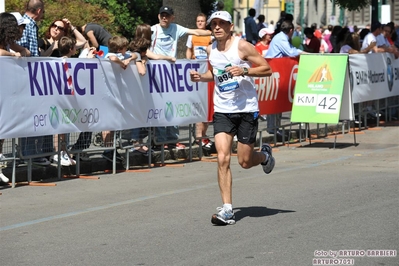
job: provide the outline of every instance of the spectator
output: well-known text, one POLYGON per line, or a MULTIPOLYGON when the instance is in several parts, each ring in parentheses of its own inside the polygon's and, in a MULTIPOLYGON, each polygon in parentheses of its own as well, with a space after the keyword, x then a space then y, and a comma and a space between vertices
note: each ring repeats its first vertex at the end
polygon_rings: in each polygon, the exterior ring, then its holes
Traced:
MULTIPOLYGON (((150 25, 145 23, 143 24, 139 24, 136 28, 135 34, 135 38, 143 38, 147 39, 151 44, 151 38, 152 34, 150 25)), ((150 50, 151 46, 147 51, 146 53, 146 57, 142 57, 143 62, 149 58, 149 59, 160 60, 167 60, 172 62, 176 62, 176 57, 172 56, 168 56, 160 54, 156 54, 150 50)))
MULTIPOLYGON (((14 43, 20 38, 20 32, 17 20, 12 14, 5 12, 0 13, 0 56, 20 56, 20 53, 12 52, 9 49, 10 45, 14 43)), ((2 168, 8 167, 5 161, 5 157, 3 154, 3 147, 4 139, 0 139, 0 182, 8 183, 9 179, 2 173, 2 168)))
MULTIPOLYGON (((0 182, 7 183, 9 182, 9 178, 2 173, 2 168, 6 168, 7 166, 7 164, 5 160, 6 158, 3 154, 3 147, 4 139, 0 139, 0 182)), ((1 29, 1 25, 0 27, 1 29)))
POLYGON ((336 42, 335 46, 334 47, 334 53, 339 53, 341 47, 343 43, 345 37, 348 32, 350 32, 349 28, 347 27, 343 27, 336 36, 335 42, 336 42))
POLYGON ((394 43, 397 37, 394 24, 393 22, 390 22, 385 25, 389 27, 389 32, 386 37, 390 45, 394 45, 394 43))
POLYGON ((306 52, 313 53, 319 53, 320 51, 320 41, 314 34, 314 30, 311 28, 308 27, 304 29, 304 35, 305 35, 307 39, 305 44, 304 45, 304 49, 306 52))
POLYGON ((293 34, 294 27, 291 21, 284 21, 281 25, 281 32, 275 35, 272 40, 269 46, 269 50, 267 52, 265 57, 268 58, 292 57, 296 57, 303 53, 303 51, 292 46, 290 40, 293 34))
MULTIPOLYGON (((18 24, 19 30, 20 31, 17 40, 19 40, 22 38, 26 25, 30 23, 30 20, 26 18, 23 18, 21 14, 18 12, 13 12, 9 13, 12 14, 16 19, 18 24)), ((31 56, 31 55, 30 51, 26 48, 16 43, 18 42, 16 40, 14 43, 10 44, 10 52, 14 52, 12 51, 18 52, 23 56, 28 57, 26 56, 31 56)))
POLYGON ((302 27, 298 25, 295 29, 295 30, 292 37, 297 37, 297 36, 302 38, 302 27))
MULTIPOLYGON (((127 53, 128 46, 129 44, 128 40, 124 37, 118 36, 114 36, 109 39, 108 43, 108 47, 109 51, 104 57, 107 58, 111 61, 119 65, 122 69, 126 69, 130 62, 137 59, 139 57, 135 54, 127 53)), ((102 133, 105 147, 112 147, 114 143, 114 131, 102 131, 102 133)), ((102 157, 107 160, 113 162, 113 150, 107 150, 103 152, 102 157)), ((116 157, 117 161, 123 164, 125 161, 123 157, 116 151, 116 157)))
POLYGON ((376 53, 389 52, 393 52, 392 47, 386 47, 382 41, 379 44, 376 37, 382 33, 381 23, 380 22, 376 22, 371 25, 371 29, 370 31, 365 37, 363 41, 361 49, 363 50, 367 48, 372 42, 377 42, 377 45, 373 47, 369 53, 376 53))
MULTIPOLYGON (((201 29, 188 29, 172 22, 175 18, 173 9, 167 6, 162 6, 159 11, 158 15, 159 23, 151 27, 152 35, 152 41, 151 52, 155 54, 173 57, 176 58, 177 50, 177 43, 179 38, 187 34, 199 36, 209 36, 212 32, 201 29)), ((179 130, 177 126, 170 126, 166 127, 157 127, 155 130, 156 141, 163 143, 172 142, 178 140, 179 134, 179 130)), ((178 142, 176 144, 176 148, 181 149, 186 147, 182 144, 178 142)), ((164 144, 164 148, 168 148, 168 145, 164 144)), ((149 54, 146 55, 151 58, 149 54)), ((220 12, 218 11, 214 13, 220 12)))
MULTIPOLYGON (((89 148, 91 144, 92 132, 81 132, 78 137, 78 138, 75 143, 71 147, 71 151, 81 150, 89 148)), ((96 56, 96 48, 94 47, 87 47, 82 50, 80 56, 79 54, 79 58, 95 58, 96 56)), ((90 159, 89 155, 85 152, 81 152, 79 158, 82 161, 89 161, 90 159)), ((76 156, 74 159, 76 160, 76 156)))
POLYGON ((328 47, 328 53, 331 53, 333 51, 333 47, 330 40, 332 29, 333 31, 333 27, 332 25, 328 25, 324 32, 323 32, 322 36, 323 40, 327 43, 328 47))
POLYGON ((105 28, 98 24, 94 23, 87 23, 80 27, 77 27, 77 30, 83 34, 89 41, 91 47, 96 47, 97 50, 99 50, 101 45, 106 47, 108 46, 108 42, 109 40, 112 36, 105 28))
POLYGON ((260 40, 255 46, 255 48, 262 57, 266 57, 265 56, 269 48, 270 42, 271 42, 274 31, 270 31, 268 28, 264 28, 260 30, 258 34, 260 39, 260 40))
POLYGON ((78 31, 76 29, 67 18, 65 18, 61 20, 55 20, 51 23, 46 32, 44 38, 39 39, 38 43, 41 57, 42 56, 60 57, 62 56, 58 49, 58 41, 64 36, 69 36, 70 31, 76 39, 76 49, 86 45, 87 41, 82 34, 78 31))
POLYGON ((25 19, 29 19, 30 23, 26 25, 23 35, 18 44, 26 48, 31 52, 31 56, 39 56, 38 41, 38 29, 37 22, 41 21, 44 17, 45 10, 44 9, 44 2, 41 0, 29 0, 26 5, 26 11, 23 17, 25 19))
POLYGON ((393 38, 392 38, 394 42, 394 44, 399 50, 399 26, 397 25, 395 25, 395 27, 394 31, 392 35, 393 38))
MULTIPOLYGON (((274 36, 270 43, 269 48, 267 52, 265 58, 296 57, 306 52, 296 48, 292 45, 290 40, 293 34, 294 28, 292 21, 287 21, 283 21, 281 25, 281 29, 280 33, 274 35, 274 36)), ((276 135, 278 141, 281 141, 283 137, 281 130, 277 130, 276 126, 277 127, 279 123, 281 115, 279 114, 273 114, 267 116, 267 132, 270 134, 276 135)))
POLYGON ((337 25, 335 26, 334 26, 330 36, 330 42, 332 46, 332 50, 331 53, 337 53, 339 50, 337 46, 338 46, 337 39, 337 37, 339 33, 342 29, 342 27, 338 25, 337 25))
MULTIPOLYGON (((195 36, 189 35, 186 44, 187 48, 186 53, 186 59, 207 59, 208 55, 206 49, 209 44, 211 44, 211 36, 195 36)), ((196 130, 194 144, 198 146, 201 142, 201 146, 205 151, 210 151, 213 145, 213 143, 210 139, 206 137, 206 132, 208 128, 208 122, 200 122, 196 124, 196 130)), ((198 29, 206 29, 206 20, 207 18, 205 14, 201 13, 197 15, 196 21, 196 25, 198 29)), ((208 90, 208 97, 212 97, 213 90, 208 90)))
POLYGON ((365 37, 370 31, 370 29, 366 28, 365 28, 361 30, 360 31, 359 35, 360 41, 361 47, 363 42, 363 41, 365 37))
POLYGON ((232 36, 233 26, 231 16, 227 11, 214 12, 208 21, 216 40, 207 48, 211 68, 205 73, 199 73, 193 70, 189 73, 193 82, 215 82, 215 96, 214 131, 218 165, 218 180, 223 206, 217 208, 217 213, 212 216, 211 223, 218 225, 235 224, 235 219, 232 204, 232 175, 230 166, 233 138, 236 134, 238 139, 237 156, 240 167, 247 169, 261 164, 264 172, 268 175, 273 169, 275 161, 272 155, 272 150, 270 144, 263 144, 260 152, 253 150, 258 126, 258 115, 259 111, 257 95, 254 82, 252 77, 259 77, 270 76, 272 72, 270 66, 256 51, 254 46, 237 37, 232 36), (250 68, 254 63, 258 66, 250 68))
POLYGON ((275 35, 279 33, 281 30, 281 26, 284 21, 291 21, 292 24, 293 19, 293 15, 288 13, 288 15, 285 11, 281 11, 280 15, 280 19, 279 20, 276 24, 275 31, 275 35))
MULTIPOLYGON (((43 0, 29 0, 26 4, 26 10, 23 18, 27 19, 31 22, 26 25, 21 38, 17 43, 22 46, 26 48, 30 51, 31 56, 39 56, 38 37, 38 29, 37 22, 41 21, 44 17, 45 10, 43 0)), ((43 135, 38 137, 34 137, 20 138, 20 142, 21 152, 23 156, 35 156, 43 152, 43 147, 44 139, 43 135)), ((33 158, 33 163, 40 165, 48 165, 51 163, 45 158, 43 157, 33 158)))
MULTIPOLYGON (((151 41, 143 37, 136 37, 129 45, 129 51, 137 56, 137 58, 135 61, 138 73, 143 77, 146 73, 146 69, 145 65, 146 61, 146 53, 151 44, 151 41)), ((143 145, 143 140, 147 135, 147 130, 143 128, 132 128, 131 142, 134 146, 132 149, 133 152, 138 152, 148 157, 148 152, 149 148, 145 145, 143 145)))
POLYGON ((271 20, 268 26, 268 29, 274 31, 275 29, 274 21, 272 20, 271 20))
POLYGON ((258 37, 258 32, 256 22, 255 20, 256 10, 252 8, 248 10, 248 15, 244 20, 245 30, 246 40, 254 45, 256 44, 258 37))
POLYGON ((261 29, 269 27, 268 26, 266 22, 265 24, 265 16, 261 14, 261 15, 258 16, 258 21, 257 25, 258 33, 261 29))
POLYGON ((363 53, 365 54, 369 52, 376 44, 376 42, 372 42, 366 49, 360 49, 360 39, 359 35, 355 32, 352 33, 348 32, 344 39, 343 45, 341 46, 340 53, 349 54, 354 54, 363 53))
POLYGON ((318 29, 317 24, 318 23, 312 23, 311 27, 310 27, 313 31, 315 33, 313 33, 316 38, 320 40, 322 36, 322 32, 318 29))

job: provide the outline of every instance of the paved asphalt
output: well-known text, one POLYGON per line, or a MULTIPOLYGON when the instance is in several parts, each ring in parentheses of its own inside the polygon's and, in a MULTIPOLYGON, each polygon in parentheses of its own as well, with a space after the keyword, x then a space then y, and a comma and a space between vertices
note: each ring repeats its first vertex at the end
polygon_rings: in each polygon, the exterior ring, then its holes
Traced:
POLYGON ((0 204, 0 266, 33 265, 177 265, 267 265, 276 266, 311 265, 315 263, 325 263, 347 265, 399 265, 399 218, 399 127, 395 126, 365 131, 357 136, 358 146, 353 146, 353 135, 347 135, 337 139, 337 148, 332 150, 333 138, 309 145, 304 142, 302 147, 282 147, 275 149, 276 167, 270 175, 265 175, 260 166, 247 170, 241 169, 236 158, 232 158, 234 208, 236 213, 237 224, 228 226, 213 226, 210 222, 211 216, 221 201, 216 180, 216 162, 195 162, 173 167, 154 168, 149 172, 110 174, 101 175, 99 179, 74 179, 55 181, 56 186, 38 187, 25 186, 1 189, 0 204), (345 256, 332 259, 330 251, 347 252, 345 256), (372 250, 378 250, 380 254, 397 257, 370 257, 372 250), (348 258, 345 262, 337 259, 348 258))

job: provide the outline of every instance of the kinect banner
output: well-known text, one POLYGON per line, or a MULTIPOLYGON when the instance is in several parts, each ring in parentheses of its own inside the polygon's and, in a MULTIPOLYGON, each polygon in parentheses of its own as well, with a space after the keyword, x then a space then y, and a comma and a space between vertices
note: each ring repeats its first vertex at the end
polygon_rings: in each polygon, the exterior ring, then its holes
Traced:
POLYGON ((88 131, 119 130, 142 127, 177 125, 186 125, 207 120, 208 104, 208 96, 207 83, 194 83, 190 81, 189 71, 193 69, 203 73, 207 68, 207 61, 201 61, 179 60, 174 63, 161 60, 148 62, 146 75, 140 76, 133 62, 125 71, 118 65, 107 60, 92 59, 30 58, 0 57, 0 138, 11 138, 88 131))
POLYGON ((349 56, 350 80, 353 102, 357 103, 385 98, 399 95, 399 59, 395 59, 393 55, 388 53, 376 53, 372 54, 355 54, 349 56))

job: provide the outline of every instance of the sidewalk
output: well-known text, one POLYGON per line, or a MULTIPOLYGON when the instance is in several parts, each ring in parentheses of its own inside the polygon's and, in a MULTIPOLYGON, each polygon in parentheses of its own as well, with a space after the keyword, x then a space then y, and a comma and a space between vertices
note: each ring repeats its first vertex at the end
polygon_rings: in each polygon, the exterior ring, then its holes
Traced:
MULTIPOLYGON (((289 136, 290 142, 286 139, 283 143, 275 139, 274 135, 270 135, 265 131, 266 125, 266 121, 260 121, 259 126, 259 130, 261 130, 262 140, 261 142, 259 132, 257 138, 255 147, 259 147, 259 143, 271 143, 273 147, 292 145, 290 146, 309 145, 309 138, 305 139, 306 133, 305 126, 300 127, 299 125, 292 126, 289 136)), ((84 176, 108 173, 112 174, 112 163, 102 158, 100 151, 96 153, 90 153, 91 161, 80 161, 80 175, 84 176)), ((344 128, 342 122, 337 125, 309 124, 309 129, 307 135, 311 137, 310 142, 318 142, 326 137, 326 131, 329 136, 342 135, 342 130, 345 130, 345 134, 352 134, 353 131, 349 131, 346 123, 344 128)), ((157 167, 162 166, 162 155, 161 151, 153 151, 151 158, 151 164, 149 164, 149 157, 136 152, 129 152, 129 170, 149 169, 152 167, 157 167)), ((165 164, 177 164, 190 161, 190 151, 188 142, 181 142, 187 147, 181 150, 173 149, 165 149, 163 159, 165 164)), ((58 169, 56 164, 52 164, 47 166, 32 165, 32 181, 40 181, 57 178, 58 174, 58 169)), ((15 178, 16 182, 26 182, 28 179, 28 173, 27 164, 16 166, 15 178)), ((61 178, 66 177, 76 177, 77 170, 77 166, 71 166, 69 167, 61 167, 61 178)), ((192 161, 200 160, 200 148, 196 145, 192 146, 191 155, 192 161)), ((12 167, 3 168, 3 172, 11 181, 12 171, 12 167)), ((116 171, 121 172, 126 171, 125 167, 120 163, 116 163, 116 171)), ((202 159, 215 159, 215 154, 205 154, 202 152, 202 159)), ((118 149, 118 153, 126 158, 126 154, 125 150, 118 149)), ((189 129, 182 127, 181 131, 181 135, 186 134, 189 129)), ((287 125, 284 129, 287 137, 290 129, 287 125)), ((398 121, 394 121, 387 123, 390 125, 398 125, 398 121)), ((213 128, 211 124, 208 129, 208 132, 213 132, 213 128)), ((233 143, 233 153, 237 144, 233 143)), ((388 125, 382 121, 381 126, 388 125)), ((368 128, 373 128, 372 123, 368 128)), ((339 138, 336 142, 339 143, 339 138)))

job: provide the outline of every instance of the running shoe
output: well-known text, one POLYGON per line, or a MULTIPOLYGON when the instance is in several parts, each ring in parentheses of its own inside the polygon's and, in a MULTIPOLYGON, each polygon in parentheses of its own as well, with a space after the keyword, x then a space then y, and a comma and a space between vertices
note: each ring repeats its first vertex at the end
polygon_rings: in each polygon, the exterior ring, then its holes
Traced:
POLYGON ((268 159, 266 163, 261 163, 263 169, 266 174, 267 174, 271 173, 275 165, 275 160, 273 156, 272 155, 272 147, 268 144, 263 144, 261 150, 268 158, 268 159))
POLYGON ((231 225, 235 224, 235 218, 233 210, 226 209, 222 207, 218 207, 215 209, 219 212, 216 214, 212 215, 212 219, 211 220, 212 224, 217 225, 231 225))
POLYGON ((0 168, 0 181, 6 183, 10 182, 9 181, 9 180, 2 172, 0 168))
POLYGON ((67 152, 63 151, 61 151, 61 155, 62 159, 61 161, 61 165, 64 166, 76 165, 76 161, 69 156, 67 152))
POLYGON ((2 154, 0 154, 0 168, 4 168, 7 167, 7 161, 5 161, 6 157, 2 154))
POLYGON ((211 150, 213 143, 208 137, 207 139, 203 139, 202 142, 202 148, 206 150, 211 150))

